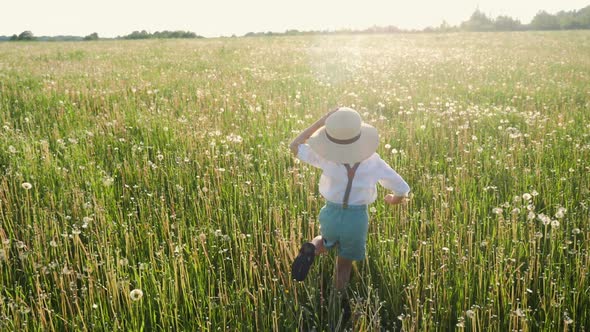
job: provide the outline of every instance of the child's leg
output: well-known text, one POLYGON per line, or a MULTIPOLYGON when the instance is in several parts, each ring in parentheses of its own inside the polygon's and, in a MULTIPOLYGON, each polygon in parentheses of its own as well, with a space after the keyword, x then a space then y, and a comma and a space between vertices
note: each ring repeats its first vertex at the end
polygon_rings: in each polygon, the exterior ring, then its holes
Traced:
POLYGON ((353 261, 349 259, 338 256, 336 266, 335 276, 336 282, 335 280, 337 290, 343 290, 347 285, 350 279, 352 269, 352 265, 353 261))

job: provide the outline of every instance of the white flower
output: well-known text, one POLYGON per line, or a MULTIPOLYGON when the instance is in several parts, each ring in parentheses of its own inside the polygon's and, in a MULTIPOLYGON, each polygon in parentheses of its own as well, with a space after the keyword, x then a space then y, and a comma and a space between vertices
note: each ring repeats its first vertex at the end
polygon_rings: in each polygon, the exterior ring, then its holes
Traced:
POLYGON ((492 211, 493 213, 498 215, 503 213, 503 209, 498 207, 494 208, 492 211))
POLYGON ((546 215, 541 213, 537 215, 537 219, 543 223, 543 225, 547 225, 551 223, 551 221, 550 217, 546 216, 546 215))
POLYGON ((32 188, 32 184, 28 182, 25 182, 21 184, 22 188, 24 188, 26 190, 30 190, 32 188))
POLYGON ((386 144, 385 147, 385 149, 389 150, 391 147, 391 145, 390 144, 386 144))
POLYGON ((554 228, 558 228, 560 226, 560 222, 557 220, 552 220, 551 223, 551 227, 554 228))
POLYGON ((558 210, 555 215, 555 218, 562 219, 564 217, 565 213, 567 210, 565 208, 561 207, 559 207, 558 210))
POLYGON ((527 193, 523 194, 522 198, 527 201, 528 201, 532 198, 531 194, 527 193))
POLYGON ((133 289, 130 293, 129 295, 131 299, 131 300, 136 301, 140 301, 143 296, 143 291, 140 289, 133 289))
POLYGON ((581 230, 579 228, 575 228, 572 230, 572 234, 575 235, 576 235, 580 234, 581 230))
POLYGON ((377 211, 377 209, 375 207, 371 207, 370 210, 371 213, 376 213, 377 211))
POLYGON ((467 309, 466 314, 469 318, 471 318, 475 317, 475 312, 472 310, 468 310, 467 309))

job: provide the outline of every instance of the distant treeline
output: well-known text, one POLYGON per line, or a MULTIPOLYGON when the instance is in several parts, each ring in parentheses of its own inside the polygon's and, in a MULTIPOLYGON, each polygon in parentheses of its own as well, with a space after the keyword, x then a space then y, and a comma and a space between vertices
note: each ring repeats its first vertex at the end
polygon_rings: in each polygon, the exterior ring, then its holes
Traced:
POLYGON ((180 38, 185 38, 189 39, 194 38, 205 38, 202 36, 200 36, 193 32, 187 31, 168 31, 166 30, 161 32, 157 31, 153 33, 150 33, 145 30, 140 31, 134 31, 130 34, 125 36, 120 36, 116 39, 157 39, 180 38))
MULTIPOLYGON (((101 40, 96 32, 84 37, 76 36, 45 36, 37 37, 30 31, 25 31, 17 35, 9 36, 0 36, 0 41, 84 41, 101 40)), ((140 31, 134 31, 130 34, 123 36, 119 36, 113 39, 160 39, 183 38, 205 38, 195 33, 188 31, 157 31, 153 33, 150 33, 145 30, 140 31)), ((106 38, 110 40, 114 38, 106 38)))
MULTIPOLYGON (((282 32, 247 32, 244 37, 261 36, 300 35, 329 34, 344 34, 359 33, 363 34, 384 33, 423 32, 485 31, 512 31, 535 30, 557 30, 590 29, 590 5, 579 10, 567 11, 561 11, 555 14, 550 14, 545 11, 539 11, 529 24, 523 24, 518 20, 508 16, 489 17, 477 8, 469 19, 456 26, 449 25, 446 21, 437 27, 429 27, 422 30, 405 30, 392 26, 376 26, 362 30, 343 29, 334 31, 324 30, 309 31, 289 30, 282 32)), ((80 41, 84 40, 88 41, 101 39, 96 32, 84 37, 74 36, 49 36, 35 37, 31 31, 24 31, 18 35, 6 36, 0 36, 0 41, 80 41)), ((143 29, 142 31, 134 31, 130 34, 116 37, 115 39, 156 39, 179 38, 205 38, 191 31, 157 31, 152 34, 143 29)))
POLYGON ((338 34, 359 33, 363 34, 382 33, 417 32, 443 32, 476 31, 513 31, 536 30, 561 30, 584 29, 590 29, 590 5, 579 10, 567 11, 561 11, 554 15, 550 14, 545 11, 538 12, 529 24, 523 24, 518 20, 508 16, 499 16, 494 19, 489 17, 477 8, 468 20, 463 22, 457 26, 449 25, 446 21, 437 27, 429 27, 422 30, 406 30, 400 29, 394 26, 386 26, 384 27, 376 26, 362 30, 355 30, 345 29, 334 31, 310 31, 288 30, 283 33, 271 32, 250 32, 245 34, 245 37, 258 36, 289 35, 332 34, 338 34))
POLYGON ((452 29, 468 31, 507 31, 530 30, 561 30, 584 29, 590 29, 590 5, 579 10, 567 11, 561 11, 554 15, 550 14, 545 11, 541 11, 537 13, 529 24, 523 24, 519 21, 508 16, 499 16, 495 19, 490 18, 480 11, 476 10, 467 21, 463 22, 459 27, 452 27, 444 23, 433 30, 447 30, 452 29))

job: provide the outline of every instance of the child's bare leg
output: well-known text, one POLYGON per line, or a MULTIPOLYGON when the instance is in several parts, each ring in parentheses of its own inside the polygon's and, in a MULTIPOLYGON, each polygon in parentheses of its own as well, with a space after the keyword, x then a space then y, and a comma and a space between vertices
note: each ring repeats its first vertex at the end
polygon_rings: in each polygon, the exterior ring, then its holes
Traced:
POLYGON ((347 285, 350 279, 352 269, 352 265, 353 261, 342 257, 338 256, 336 266, 336 282, 335 280, 337 290, 343 290, 347 285))
POLYGON ((324 248, 323 240, 322 236, 317 236, 310 242, 316 247, 315 254, 318 255, 325 253, 327 251, 325 247, 324 248))

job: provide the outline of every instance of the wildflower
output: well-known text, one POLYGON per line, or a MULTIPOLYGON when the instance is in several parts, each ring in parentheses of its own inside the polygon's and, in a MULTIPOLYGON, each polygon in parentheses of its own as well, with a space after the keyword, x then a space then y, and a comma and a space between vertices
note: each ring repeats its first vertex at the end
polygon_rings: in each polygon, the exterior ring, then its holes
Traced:
POLYGON ((537 215, 537 219, 542 222, 545 226, 551 223, 551 219, 547 216, 546 215, 541 213, 537 215))
POLYGON ((498 215, 503 213, 503 209, 498 207, 494 208, 492 211, 493 213, 498 215))
POLYGON ((106 186, 110 186, 114 183, 114 179, 112 177, 108 177, 108 176, 104 178, 103 179, 103 185, 106 186))
POLYGON ((25 182, 21 184, 22 188, 24 188, 26 190, 30 190, 32 188, 32 184, 28 182, 25 182))
POLYGON ((442 247, 442 251, 445 253, 447 253, 451 250, 447 247, 442 247))
POLYGON ((375 207, 371 207, 370 210, 371 213, 376 213, 377 211, 377 209, 375 207))
POLYGON ((522 198, 526 201, 527 201, 531 200, 532 196, 530 195, 532 194, 526 193, 522 195, 522 198))
POLYGON ((389 150, 391 147, 391 145, 390 144, 386 144, 385 147, 385 149, 389 150))
POLYGON ((143 296, 143 291, 140 289, 133 289, 130 293, 129 295, 132 301, 140 301, 143 296))
POLYGON ((558 228, 560 226, 560 222, 557 220, 552 220, 551 223, 551 227, 554 228, 558 228))
POLYGON ((476 317, 475 316, 475 312, 474 311, 470 309, 471 310, 467 310, 466 313, 467 317, 472 318, 476 317))
POLYGON ((515 316, 521 317, 525 317, 525 314, 522 309, 518 308, 517 308, 514 313, 517 315, 515 316))
POLYGON ((13 154, 17 153, 17 151, 15 147, 11 145, 8 147, 8 151, 13 154))
POLYGON ((572 234, 575 235, 576 235, 580 234, 581 230, 579 228, 575 228, 572 230, 572 234))
POLYGON ((567 210, 565 208, 561 207, 559 208, 558 209, 558 210, 555 215, 555 218, 561 219, 563 218, 565 213, 567 210))

